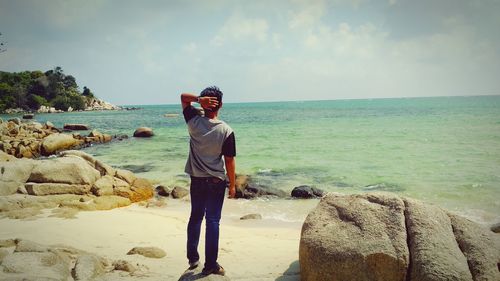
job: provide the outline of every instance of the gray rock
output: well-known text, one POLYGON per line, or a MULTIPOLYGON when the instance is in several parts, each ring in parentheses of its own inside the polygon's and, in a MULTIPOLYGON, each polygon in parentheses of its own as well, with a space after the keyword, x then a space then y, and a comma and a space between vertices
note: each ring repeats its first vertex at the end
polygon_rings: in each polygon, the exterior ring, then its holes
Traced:
POLYGON ((124 260, 118 260, 113 262, 113 266, 114 270, 124 271, 127 272, 132 273, 138 270, 138 268, 129 262, 124 260))
POLYGON ((48 247, 42 245, 34 242, 32 241, 22 239, 18 241, 15 249, 14 252, 46 252, 48 251, 48 247))
POLYGON ((84 142, 74 138, 70 135, 66 134, 55 133, 48 136, 44 138, 41 144, 41 153, 46 156, 56 153, 58 151, 72 148, 82 144, 84 142))
POLYGON ((116 173, 115 177, 116 177, 125 181, 130 185, 132 185, 137 178, 131 171, 120 169, 116 169, 116 173))
POLYGON ((58 280, 65 281, 70 278, 70 267, 68 263, 58 255, 51 252, 15 252, 5 257, 2 262, 3 272, 0 276, 0 280, 51 280, 53 281, 58 280))
POLYGON ((497 224, 493 224, 490 228, 491 231, 495 233, 500 233, 500 223, 495 223, 497 224))
POLYGON ((240 216, 240 220, 244 220, 255 219, 259 220, 262 219, 262 215, 258 214, 248 214, 246 215, 245 215, 241 217, 240 216))
POLYGON ((33 119, 34 118, 34 114, 24 114, 22 118, 25 119, 33 119))
POLYGON ((128 255, 138 254, 146 257, 153 258, 162 258, 166 256, 166 255, 165 251, 159 248, 155 247, 134 247, 134 248, 130 250, 127 254, 128 255))
POLYGON ((187 270, 183 273, 179 279, 179 281, 227 281, 231 280, 228 276, 224 276, 218 275, 213 274, 205 276, 201 274, 202 268, 203 267, 199 266, 195 269, 191 270, 187 270))
POLYGON ((466 280, 471 281, 472 277, 465 257, 458 245, 455 239, 450 219, 446 213, 441 208, 410 199, 405 199, 405 212, 409 246, 411 254, 411 261, 410 280, 417 280, 428 281, 435 280, 466 280))
POLYGON ((28 180, 29 182, 40 183, 62 183, 73 184, 90 185, 94 184, 97 179, 100 178, 100 173, 88 164, 84 159, 77 157, 71 157, 63 157, 45 160, 35 161, 36 164, 28 180))
POLYGON ((48 129, 53 128, 55 127, 53 123, 49 121, 46 121, 45 123, 45 127, 48 128, 48 129))
POLYGON ((12 118, 8 120, 8 122, 12 122, 16 124, 16 125, 20 125, 21 123, 21 119, 19 118, 12 118))
POLYGON ((175 186, 171 192, 172 197, 178 199, 182 198, 186 196, 190 193, 188 189, 179 186, 175 186))
POLYGON ((169 188, 162 185, 158 185, 155 189, 158 195, 166 197, 169 197, 171 192, 171 190, 169 188))
POLYGON ((8 195, 16 193, 18 189, 24 186, 24 184, 28 179, 34 167, 34 161, 26 159, 21 159, 9 158, 8 157, 9 161, 0 161, 0 195, 8 195))
POLYGON ((28 194, 33 195, 41 196, 45 195, 64 194, 77 194, 81 195, 90 193, 91 186, 89 185, 74 184, 56 183, 33 183, 29 182, 25 184, 25 188, 28 194))
POLYGON ((0 248, 4 248, 17 246, 16 245, 16 241, 13 239, 3 239, 5 240, 0 240, 0 248))
POLYGON ((152 129, 147 127, 138 127, 134 132, 133 136, 136 137, 150 137, 154 136, 154 133, 152 129))
POLYGON ((76 281, 87 281, 94 280, 105 273, 106 262, 100 258, 94 255, 86 254, 78 257, 74 267, 71 272, 73 277, 76 281))
POLYGON ((0 264, 1 264, 4 258, 10 254, 10 252, 9 251, 4 249, 0 249, 0 264))
POLYGON ((116 172, 112 167, 96 159, 90 155, 82 151, 76 150, 66 150, 68 151, 63 151, 59 153, 59 155, 64 156, 76 156, 81 158, 85 160, 93 167, 100 172, 102 176, 106 175, 115 176, 116 172))
POLYGON ((343 280, 405 280, 409 259, 409 254, 406 242, 404 203, 401 199, 393 195, 371 195, 339 196, 331 194, 323 198, 318 205, 307 217, 303 225, 302 230, 299 251, 301 280, 328 280, 332 281, 343 280))
POLYGON ((66 130, 90 130, 90 127, 88 125, 84 124, 64 124, 63 128, 66 130))
POLYGON ((316 198, 324 196, 324 191, 320 189, 306 185, 302 185, 294 188, 291 193, 291 196, 297 198, 303 198, 307 199, 312 198, 316 198))
POLYGON ((237 190, 236 195, 237 198, 241 198, 250 199, 258 197, 276 197, 283 198, 287 196, 287 193, 282 190, 275 188, 267 186, 260 185, 256 185, 252 183, 251 183, 246 186, 246 187, 243 192, 241 192, 237 190))
POLYGON ((498 266, 498 262, 500 262, 500 237, 487 229, 457 215, 449 214, 456 240, 461 250, 465 255, 469 269, 475 281, 500 280, 500 274, 498 266))
POLYGON ((114 180, 112 176, 108 175, 106 175, 97 180, 93 185, 91 190, 94 195, 99 196, 108 195, 112 195, 113 193, 113 188, 114 180))

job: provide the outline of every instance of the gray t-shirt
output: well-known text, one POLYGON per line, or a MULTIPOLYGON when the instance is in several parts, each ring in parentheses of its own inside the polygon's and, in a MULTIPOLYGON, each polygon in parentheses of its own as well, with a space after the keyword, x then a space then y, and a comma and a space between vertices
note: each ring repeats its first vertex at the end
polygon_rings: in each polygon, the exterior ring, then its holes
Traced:
POLYGON ((235 149, 234 134, 232 129, 223 121, 216 119, 211 119, 198 115, 195 107, 189 106, 184 111, 184 116, 187 123, 190 136, 190 145, 189 156, 186 163, 185 172, 190 175, 196 177, 216 177, 225 180, 226 176, 222 155, 234 157, 236 153, 235 149))

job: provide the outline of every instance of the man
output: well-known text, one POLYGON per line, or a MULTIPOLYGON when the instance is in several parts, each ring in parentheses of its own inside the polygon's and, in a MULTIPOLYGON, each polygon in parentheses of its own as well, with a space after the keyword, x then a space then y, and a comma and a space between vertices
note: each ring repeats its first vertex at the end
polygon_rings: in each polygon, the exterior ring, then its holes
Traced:
POLYGON ((205 254, 205 264, 202 271, 203 275, 215 274, 224 275, 226 271, 217 263, 219 236, 219 224, 227 180, 229 180, 229 198, 235 198, 235 158, 236 154, 235 141, 233 130, 224 122, 218 119, 218 113, 222 105, 222 92, 216 87, 210 87, 203 90, 199 96, 187 93, 182 93, 181 98, 184 118, 188 126, 190 137, 190 146, 189 155, 184 171, 191 176, 190 194, 191 198, 191 212, 187 232, 187 257, 189 261, 190 269, 196 268, 199 263, 198 245, 201 225, 204 215, 206 219, 205 254), (200 104, 204 111, 204 116, 200 115, 197 109, 192 106, 192 101, 200 104), (227 177, 224 168, 224 164, 227 172, 227 177))

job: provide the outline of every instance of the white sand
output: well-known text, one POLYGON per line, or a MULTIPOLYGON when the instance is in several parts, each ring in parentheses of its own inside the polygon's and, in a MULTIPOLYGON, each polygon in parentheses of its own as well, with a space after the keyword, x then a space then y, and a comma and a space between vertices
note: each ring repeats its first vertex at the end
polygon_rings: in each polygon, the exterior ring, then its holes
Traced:
MULTIPOLYGON (((187 221, 189 216, 189 202, 170 199, 165 207, 155 207, 147 208, 136 205, 108 211, 79 212, 76 219, 64 219, 45 216, 34 220, 0 219, 0 239, 17 238, 28 239, 41 244, 63 244, 94 253, 112 260, 122 259, 143 265, 141 277, 134 277, 132 280, 177 280, 187 267, 186 251, 185 250, 187 221), (135 255, 125 255, 134 246, 155 246, 167 251, 167 256, 161 259, 153 259, 135 255)), ((226 199, 221 224, 219 262, 226 270, 228 276, 233 280, 299 280, 298 252, 301 224, 298 220, 294 222, 282 222, 268 218, 242 221, 238 218, 246 213, 241 202, 226 199)), ((204 231, 202 231, 199 249, 202 263, 204 260, 204 231)), ((124 272, 115 272, 111 277, 122 280, 131 280, 124 272)), ((303 216, 318 202, 310 200, 302 210, 303 216)))

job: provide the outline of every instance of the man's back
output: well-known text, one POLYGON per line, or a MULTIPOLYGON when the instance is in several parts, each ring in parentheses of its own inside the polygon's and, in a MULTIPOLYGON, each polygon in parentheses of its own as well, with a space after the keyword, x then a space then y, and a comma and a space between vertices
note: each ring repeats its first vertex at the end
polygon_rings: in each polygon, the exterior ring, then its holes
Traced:
POLYGON ((189 119, 187 123, 190 136, 190 148, 188 160, 185 167, 185 172, 196 177, 207 177, 211 176, 226 180, 224 167, 224 163, 222 159, 222 155, 227 155, 231 146, 234 146, 234 137, 233 130, 224 122, 218 119, 210 119, 206 117, 196 115, 190 118, 188 111, 197 111, 192 106, 185 109, 185 116, 189 119))

